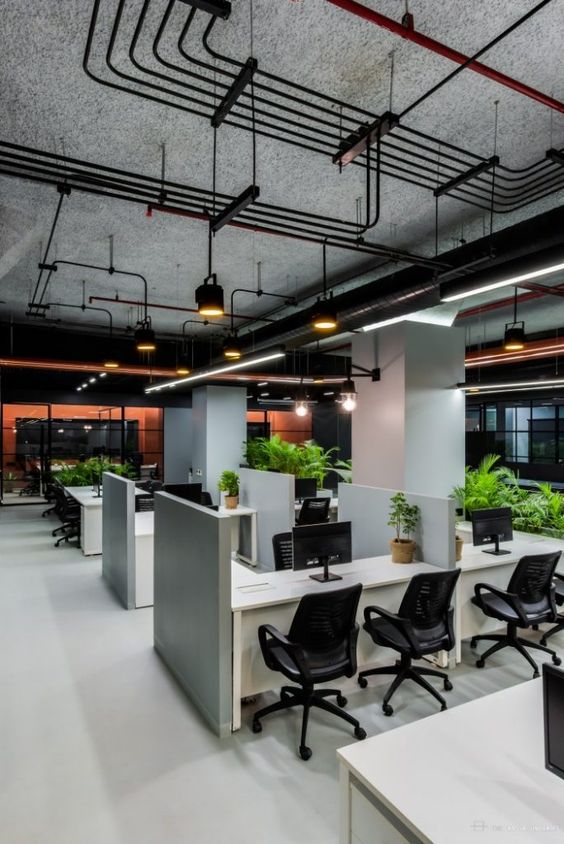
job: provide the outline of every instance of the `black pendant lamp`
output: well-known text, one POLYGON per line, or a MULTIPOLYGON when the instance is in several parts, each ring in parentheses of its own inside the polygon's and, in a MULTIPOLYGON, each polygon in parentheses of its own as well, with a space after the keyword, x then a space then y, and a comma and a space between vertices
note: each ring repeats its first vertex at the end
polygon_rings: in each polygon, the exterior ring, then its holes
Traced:
POLYGON ((525 348, 526 343, 525 326, 524 321, 517 321, 517 286, 514 293, 514 322, 505 324, 504 341, 503 347, 505 351, 520 351, 525 348))
POLYGON ((323 295, 318 300, 313 309, 311 324, 314 329, 318 331, 331 331, 336 329, 338 325, 336 311, 332 303, 332 292, 328 297, 327 292, 326 263, 326 240, 323 244, 323 295))
POLYGON ((150 353, 156 351, 156 336, 151 324, 151 318, 147 316, 139 322, 134 334, 137 351, 141 353, 150 353))
POLYGON ((200 286, 196 290, 195 295, 198 312, 201 316, 208 317, 216 317, 223 316, 224 312, 224 294, 222 286, 217 283, 217 275, 214 273, 208 276, 200 286))
POLYGON ((242 355, 242 351, 241 346, 235 334, 230 334, 224 341, 222 347, 223 356, 229 360, 238 360, 242 355))

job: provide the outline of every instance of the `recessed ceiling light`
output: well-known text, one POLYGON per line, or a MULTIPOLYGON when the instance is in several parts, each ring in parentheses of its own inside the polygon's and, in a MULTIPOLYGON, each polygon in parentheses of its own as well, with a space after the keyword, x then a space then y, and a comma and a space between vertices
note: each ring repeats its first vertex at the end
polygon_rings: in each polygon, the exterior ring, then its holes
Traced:
POLYGON ((89 379, 89 383, 93 383, 96 382, 97 379, 95 377, 92 377, 89 379))

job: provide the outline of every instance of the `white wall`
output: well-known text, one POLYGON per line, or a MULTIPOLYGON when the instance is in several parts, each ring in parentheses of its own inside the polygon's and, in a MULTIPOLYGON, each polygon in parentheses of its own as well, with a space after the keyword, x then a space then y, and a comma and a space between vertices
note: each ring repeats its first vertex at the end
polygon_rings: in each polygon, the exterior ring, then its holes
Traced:
POLYGON ((405 322, 355 337, 352 344, 354 362, 369 369, 380 367, 381 381, 373 383, 367 378, 358 378, 356 382, 359 398, 358 405, 352 416, 352 444, 353 482, 439 497, 449 496, 453 486, 463 481, 465 457, 464 395, 454 388, 457 382, 464 380, 465 339, 463 330, 434 325, 405 322))
POLYGON ((247 388, 206 386, 194 389, 192 400, 192 428, 193 432, 192 451, 193 481, 202 481, 203 488, 210 492, 215 503, 219 503, 218 480, 223 470, 238 470, 242 459, 243 447, 246 438, 247 388))
POLYGON ((173 484, 187 483, 189 471, 192 465, 192 442, 193 438, 192 423, 192 408, 164 408, 164 483, 173 484))

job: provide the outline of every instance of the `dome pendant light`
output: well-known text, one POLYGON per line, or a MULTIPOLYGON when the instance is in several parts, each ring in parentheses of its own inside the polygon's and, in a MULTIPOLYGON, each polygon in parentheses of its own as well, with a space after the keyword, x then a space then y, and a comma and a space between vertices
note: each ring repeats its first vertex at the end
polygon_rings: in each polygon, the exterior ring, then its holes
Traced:
POLYGON ((151 318, 147 316, 137 324, 138 326, 134 333, 134 337, 136 344, 137 351, 141 353, 148 353, 156 351, 156 337, 151 325, 151 318))
POLYGON ((505 351, 522 351, 525 347, 526 341, 524 321, 517 321, 517 286, 514 295, 514 317, 513 322, 505 324, 504 341, 503 347, 505 351))
POLYGON ((240 358, 242 354, 241 346, 235 334, 230 334, 223 342, 222 350, 224 357, 230 360, 236 360, 240 358))
POLYGON ((331 331, 336 329, 338 325, 336 311, 332 304, 332 292, 328 297, 327 292, 326 259, 326 240, 323 244, 323 295, 319 298, 314 308, 311 320, 311 324, 314 329, 318 331, 331 331))

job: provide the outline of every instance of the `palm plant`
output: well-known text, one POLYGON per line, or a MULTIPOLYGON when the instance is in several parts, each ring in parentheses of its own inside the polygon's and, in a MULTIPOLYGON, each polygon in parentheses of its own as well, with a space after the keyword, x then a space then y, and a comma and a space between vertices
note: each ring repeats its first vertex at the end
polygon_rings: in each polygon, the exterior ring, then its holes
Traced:
MULTIPOLYGON (((311 440, 298 444, 285 441, 278 435, 273 435, 270 439, 263 437, 254 438, 246 443, 245 450, 245 458, 250 468, 261 470, 275 470, 287 474, 292 474, 299 478, 315 478, 321 486, 328 473, 336 468, 333 464, 334 455, 339 451, 337 447, 326 449, 311 440)), ((338 470, 339 475, 344 470, 350 471, 350 463, 342 463, 338 470)))

